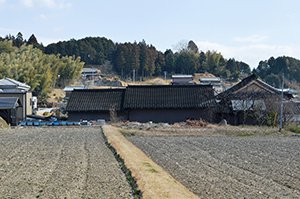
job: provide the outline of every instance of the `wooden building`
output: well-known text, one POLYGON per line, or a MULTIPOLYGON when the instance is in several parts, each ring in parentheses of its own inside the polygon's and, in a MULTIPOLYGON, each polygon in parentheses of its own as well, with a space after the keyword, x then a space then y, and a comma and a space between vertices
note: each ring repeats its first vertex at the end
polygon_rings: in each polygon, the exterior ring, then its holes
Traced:
POLYGON ((13 126, 16 126, 23 118, 23 107, 19 98, 17 97, 0 97, 0 116, 9 124, 13 126))
MULTIPOLYGON (((217 113, 217 120, 226 119, 229 124, 237 125, 242 124, 263 124, 267 114, 271 112, 279 112, 279 102, 281 93, 280 90, 275 88, 258 78, 258 75, 252 74, 241 81, 237 84, 233 86, 225 91, 216 96, 219 103, 219 107, 217 113)), ((283 98, 288 99, 292 98, 292 95, 285 93, 283 98)))
POLYGON ((125 89, 80 89, 78 90, 74 90, 71 94, 66 107, 66 111, 68 112, 68 120, 72 121, 89 120, 96 120, 100 119, 109 120, 115 116, 121 119, 125 117, 123 109, 123 101, 124 97, 125 89))
POLYGON ((190 85, 160 85, 158 86, 129 86, 123 89, 109 89, 73 90, 66 108, 70 120, 75 121, 84 120, 82 119, 91 120, 104 119, 109 121, 112 117, 116 117, 121 120, 145 122, 151 121, 156 122, 167 122, 171 123, 184 121, 188 119, 203 119, 211 122, 214 118, 212 109, 215 105, 214 94, 212 86, 190 85))
POLYGON ((30 90, 30 86, 24 83, 17 81, 13 79, 7 78, 3 78, 5 79, 0 79, 0 97, 17 97, 20 99, 23 109, 23 111, 22 116, 24 120, 26 117, 26 115, 31 115, 33 112, 33 104, 32 93, 30 90))
POLYGON ((213 113, 209 110, 213 104, 213 100, 211 100, 214 96, 213 90, 211 86, 189 85, 160 85, 158 86, 131 86, 127 87, 125 94, 124 109, 128 111, 128 120, 133 121, 146 122, 150 121, 157 122, 166 122, 171 123, 185 121, 188 119, 203 119, 211 122, 213 118, 213 113))

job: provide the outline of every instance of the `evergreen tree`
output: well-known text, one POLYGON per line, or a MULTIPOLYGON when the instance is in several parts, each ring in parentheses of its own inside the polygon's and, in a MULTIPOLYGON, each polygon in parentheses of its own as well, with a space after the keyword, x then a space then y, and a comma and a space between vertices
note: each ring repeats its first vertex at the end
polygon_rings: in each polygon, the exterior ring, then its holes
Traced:
POLYGON ((188 50, 189 51, 196 54, 200 52, 199 51, 197 46, 191 39, 188 43, 188 48, 187 46, 188 50))
POLYGON ((24 43, 23 38, 23 36, 21 32, 19 32, 16 37, 14 41, 14 45, 17 47, 19 47, 24 43))
POLYGON ((29 38, 27 42, 27 44, 32 45, 38 45, 38 42, 34 34, 32 34, 29 38))

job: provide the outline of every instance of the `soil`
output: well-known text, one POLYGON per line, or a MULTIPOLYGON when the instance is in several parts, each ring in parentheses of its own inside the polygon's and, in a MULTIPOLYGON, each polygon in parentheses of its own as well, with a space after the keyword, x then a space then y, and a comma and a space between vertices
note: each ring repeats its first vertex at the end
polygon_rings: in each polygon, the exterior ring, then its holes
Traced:
POLYGON ((163 135, 155 136, 150 136, 148 132, 147 136, 128 136, 127 138, 146 153, 150 158, 161 166, 180 182, 201 198, 300 198, 300 137, 291 135, 287 136, 276 135, 266 136, 250 136, 243 137, 218 135, 220 136, 209 136, 205 135, 197 136, 188 136, 184 135, 178 136, 163 135))
POLYGON ((71 128, 53 127, 51 128, 21 128, 2 130, 0 132, 0 194, 2 198, 106 198, 132 198, 131 188, 112 153, 105 144, 100 128, 71 128))

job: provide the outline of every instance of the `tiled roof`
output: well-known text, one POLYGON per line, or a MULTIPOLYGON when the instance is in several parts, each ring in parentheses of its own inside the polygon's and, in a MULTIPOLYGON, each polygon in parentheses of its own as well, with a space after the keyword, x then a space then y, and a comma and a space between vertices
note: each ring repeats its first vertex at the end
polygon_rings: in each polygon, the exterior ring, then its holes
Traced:
POLYGON ((120 110, 122 109, 122 105, 125 89, 82 89, 80 90, 75 90, 72 92, 66 108, 67 111, 107 111, 111 109, 120 110))
MULTIPOLYGON (((219 98, 225 98, 229 97, 240 98, 252 96, 257 95, 257 97, 265 97, 269 94, 270 95, 275 95, 273 94, 279 95, 281 92, 277 89, 268 84, 260 79, 258 77, 256 74, 253 74, 245 78, 237 84, 231 87, 225 91, 221 93, 216 97, 219 98), (265 93, 260 92, 254 93, 246 92, 242 92, 238 94, 236 93, 235 92, 246 86, 252 82, 255 81, 256 81, 257 85, 260 85, 260 87, 264 88, 270 92, 268 94, 267 92, 265 93)), ((285 94, 285 97, 290 98, 290 94, 289 96, 286 92, 285 94)))
POLYGON ((213 101, 214 95, 212 86, 188 85, 160 85, 158 86, 128 86, 125 93, 124 104, 124 109, 157 109, 192 108, 201 108, 209 106, 213 101))

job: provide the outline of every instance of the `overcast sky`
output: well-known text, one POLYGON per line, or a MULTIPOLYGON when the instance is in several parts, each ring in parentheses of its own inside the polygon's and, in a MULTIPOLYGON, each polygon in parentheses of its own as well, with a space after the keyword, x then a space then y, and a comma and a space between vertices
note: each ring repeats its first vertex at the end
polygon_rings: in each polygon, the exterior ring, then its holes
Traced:
POLYGON ((148 44, 153 44, 158 50, 174 49, 178 42, 192 40, 198 45, 200 50, 216 50, 220 52, 227 58, 233 58, 248 63, 252 68, 257 67, 259 60, 267 60, 271 55, 275 57, 285 55, 300 59, 300 1, 294 0, 188 0, 153 0, 147 1, 137 0, 37 0, 0 0, 0 37, 9 34, 16 35, 20 30, 26 40, 33 32, 40 43, 47 44, 61 40, 77 39, 89 36, 103 36, 117 42, 129 42, 145 40, 148 44))

